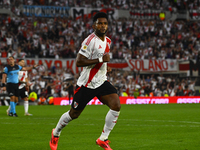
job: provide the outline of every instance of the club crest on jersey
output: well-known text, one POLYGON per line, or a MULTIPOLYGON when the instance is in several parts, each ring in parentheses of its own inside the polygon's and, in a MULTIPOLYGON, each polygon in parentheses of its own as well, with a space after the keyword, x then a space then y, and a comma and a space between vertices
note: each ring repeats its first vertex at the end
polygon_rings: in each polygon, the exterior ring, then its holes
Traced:
POLYGON ((83 47, 84 50, 88 48, 87 47, 86 45, 84 46, 83 47))
POLYGON ((78 107, 78 103, 76 102, 74 102, 74 108, 77 108, 78 107))

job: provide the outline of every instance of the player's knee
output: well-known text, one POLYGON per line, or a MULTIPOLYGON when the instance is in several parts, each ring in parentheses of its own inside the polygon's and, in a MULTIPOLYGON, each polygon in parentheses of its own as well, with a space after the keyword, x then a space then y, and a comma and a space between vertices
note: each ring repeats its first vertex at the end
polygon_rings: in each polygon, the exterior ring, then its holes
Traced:
POLYGON ((10 101, 15 101, 15 97, 13 96, 11 96, 10 99, 10 101))
POLYGON ((80 115, 74 114, 70 117, 73 119, 77 119, 79 116, 80 115))
POLYGON ((121 107, 121 104, 120 103, 116 103, 112 105, 111 108, 111 109, 116 111, 120 111, 121 107))
POLYGON ((78 112, 73 112, 75 111, 71 112, 73 111, 69 112, 70 117, 73 119, 77 119, 80 115, 80 113, 78 112))
POLYGON ((121 107, 121 104, 119 102, 116 106, 116 111, 120 111, 121 107))

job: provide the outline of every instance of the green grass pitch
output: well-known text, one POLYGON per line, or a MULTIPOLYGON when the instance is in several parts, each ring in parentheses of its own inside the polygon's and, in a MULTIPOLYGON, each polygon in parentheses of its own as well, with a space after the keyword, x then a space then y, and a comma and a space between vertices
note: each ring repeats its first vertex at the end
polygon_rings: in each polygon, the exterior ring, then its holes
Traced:
MULTIPOLYGON (((110 145, 113 150, 200 150, 200 104, 151 104, 149 105, 122 105, 121 112, 117 123, 114 129, 109 136, 109 140, 111 141, 110 145)), ((49 142, 51 135, 51 131, 56 125, 61 115, 68 110, 71 106, 30 106, 28 111, 34 115, 32 116, 24 116, 24 106, 17 106, 16 110, 19 116, 17 119, 6 115, 7 106, 0 106, 0 150, 50 150, 49 146, 49 142)), ((58 145, 58 150, 104 150, 95 144, 95 140, 99 137, 103 128, 105 117, 108 110, 107 106, 100 105, 94 106, 87 106, 79 118, 71 122, 63 130, 58 145)))

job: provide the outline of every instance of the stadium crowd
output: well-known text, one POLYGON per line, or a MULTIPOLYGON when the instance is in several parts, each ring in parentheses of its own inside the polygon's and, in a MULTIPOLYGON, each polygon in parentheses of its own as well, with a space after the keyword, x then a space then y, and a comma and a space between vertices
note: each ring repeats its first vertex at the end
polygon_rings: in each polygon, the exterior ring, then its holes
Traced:
POLYGON ((79 7, 85 7, 90 8, 88 7, 97 8, 109 8, 124 9, 128 10, 133 9, 149 9, 147 8, 154 9, 158 9, 174 11, 175 10, 195 9, 195 8, 199 7, 199 1, 197 0, 148 0, 109 0, 111 1, 103 0, 83 0, 85 1, 77 0, 1 0, 0 3, 3 7, 11 7, 13 11, 14 10, 16 9, 21 5, 36 5, 55 6, 60 6, 79 7))
MULTIPOLYGON (((138 72, 130 71, 123 71, 119 69, 113 69, 112 72, 108 73, 108 80, 115 86, 118 91, 119 96, 132 96, 136 97, 143 96, 141 97, 148 96, 191 96, 200 95, 199 91, 195 87, 196 79, 188 78, 181 78, 177 75, 164 75, 162 74, 142 75, 138 72)), ((49 97, 69 97, 69 85, 71 82, 75 90, 76 82, 80 74, 73 74, 71 70, 69 69, 52 67, 50 71, 43 66, 39 66, 37 69, 33 69, 29 74, 30 84, 31 84, 29 94, 34 91, 37 95, 37 100, 43 99, 48 100, 49 97)), ((6 92, 0 90, 1 95, 6 92)), ((2 64, 1 69, 2 71, 2 64)))
MULTIPOLYGON (((185 0, 183 1, 179 0, 175 1, 163 0, 158 1, 152 0, 144 1, 128 0, 94 1, 86 0, 88 1, 70 0, 66 1, 48 0, 50 1, 36 0, 7 0, 5 1, 0 1, 0 4, 10 6, 11 10, 18 16, 12 17, 8 15, 0 14, 0 57, 5 58, 12 55, 16 58, 54 58, 58 59, 63 58, 75 58, 82 42, 85 37, 93 31, 92 26, 92 22, 87 18, 82 19, 64 18, 59 17, 55 18, 45 18, 27 17, 21 13, 19 7, 21 4, 30 5, 51 5, 58 6, 81 7, 113 8, 120 9, 141 9, 145 8, 155 9, 168 10, 175 14, 177 10, 191 9, 195 9, 199 7, 199 2, 195 0, 191 1, 185 0)), ((169 58, 183 60, 194 59, 198 59, 198 54, 200 50, 200 26, 199 21, 181 20, 174 20, 176 21, 155 19, 151 20, 139 19, 131 18, 119 18, 115 20, 110 20, 107 36, 111 38, 112 42, 110 54, 113 59, 165 59, 169 58)), ((129 71, 122 72, 117 69, 108 74, 108 78, 118 89, 119 95, 140 96, 152 95, 156 96, 195 95, 195 91, 194 87, 196 80, 186 79, 180 80, 180 78, 172 76, 165 76, 161 75, 157 76, 145 76, 129 71)), ((74 85, 79 74, 74 75, 69 69, 51 67, 51 70, 43 69, 34 70, 29 74, 32 84, 30 91, 35 91, 39 96, 44 95, 46 98, 51 95, 55 97, 61 96, 64 97, 68 95, 67 88, 69 78, 72 78, 74 85)), ((2 70, 4 64, 0 66, 2 70)))
MULTIPOLYGON (((111 54, 112 58, 117 59, 131 58, 138 59, 146 59, 150 58, 155 59, 167 59, 165 58, 187 60, 190 58, 196 59, 200 46, 200 33, 199 22, 185 21, 181 20, 177 21, 145 20, 137 20, 124 18, 120 18, 119 20, 111 20, 107 35, 112 39, 113 43, 111 46, 111 54)), ((75 58, 76 55, 80 47, 82 41, 88 34, 92 32, 91 23, 85 20, 75 20, 71 18, 56 18, 52 19, 36 18, 30 18, 24 17, 18 18, 2 15, 0 15, 1 42, 0 45, 1 57, 6 57, 10 55, 23 58, 34 58, 38 57, 43 58, 75 58)))
MULTIPOLYGON (((199 21, 179 20, 172 21, 170 20, 161 20, 157 19, 151 20, 128 18, 120 18, 116 20, 110 20, 110 27, 107 34, 112 40, 111 51, 110 53, 112 58, 117 59, 131 58, 138 59, 167 59, 165 58, 187 60, 190 58, 197 59, 197 55, 200 48, 200 40, 199 42, 200 34, 199 21)), ((45 58, 75 58, 76 55, 84 38, 93 31, 92 26, 92 22, 88 20, 88 18, 83 19, 63 18, 58 17, 56 18, 41 18, 21 16, 22 17, 13 17, 6 15, 0 15, 0 20, 1 44, 0 42, 1 57, 6 57, 10 55, 23 58, 38 58, 36 57, 45 58)))

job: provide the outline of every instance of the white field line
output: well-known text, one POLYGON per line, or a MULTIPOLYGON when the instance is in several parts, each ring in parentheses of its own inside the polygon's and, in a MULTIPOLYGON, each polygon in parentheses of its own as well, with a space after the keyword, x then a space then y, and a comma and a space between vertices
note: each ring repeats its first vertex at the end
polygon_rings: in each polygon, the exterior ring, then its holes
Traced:
POLYGON ((199 124, 200 126, 200 122, 184 121, 180 121, 172 120, 150 120, 136 119, 121 119, 124 120, 130 120, 137 121, 141 121, 146 122, 144 121, 149 122, 168 122, 181 123, 194 124, 199 124))
MULTIPOLYGON (((157 126, 174 127, 200 127, 200 122, 184 121, 168 120, 151 120, 135 119, 118 119, 121 120, 127 120, 125 121, 129 120, 135 122, 133 121, 138 122, 162 122, 166 124, 162 125, 155 125, 143 124, 137 125, 139 124, 123 124, 123 126, 157 126), (165 123, 180 123, 179 125, 167 124, 165 123)), ((32 117, 34 118, 28 117, 30 118, 25 118, 25 120, 23 117, 23 122, 17 124, 25 124, 29 125, 36 124, 55 125, 59 119, 60 118, 36 118, 32 117), (41 122, 43 121, 39 122, 36 123, 35 121, 34 123, 26 122, 26 119, 29 120, 47 120, 51 119, 52 120, 57 120, 53 123, 48 123, 48 124, 41 122)), ((15 119, 20 119, 20 117, 16 118, 8 117, 0 117, 0 124, 14 124, 16 123, 6 122, 6 120, 15 119)), ((75 124, 77 125, 94 126, 97 124, 75 124)), ((81 118, 78 120, 89 120, 89 118, 85 119, 81 118)), ((97 120, 105 120, 103 119, 93 119, 94 121, 97 120)))

